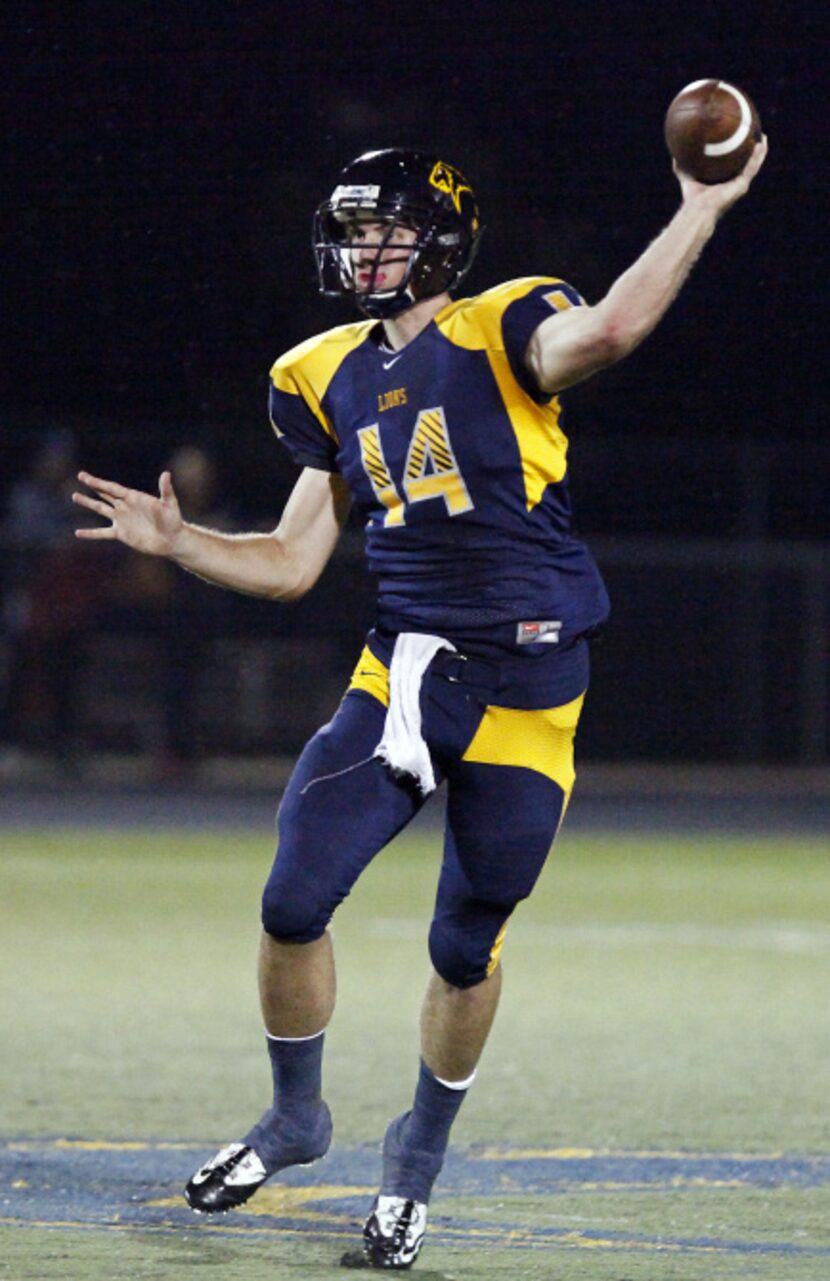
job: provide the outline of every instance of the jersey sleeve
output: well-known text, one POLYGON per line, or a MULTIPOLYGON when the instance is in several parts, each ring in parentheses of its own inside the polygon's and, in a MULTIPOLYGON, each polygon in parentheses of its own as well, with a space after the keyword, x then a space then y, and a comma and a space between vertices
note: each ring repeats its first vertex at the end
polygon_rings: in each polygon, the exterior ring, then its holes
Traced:
POLYGON ((325 427, 304 395, 291 371, 280 367, 279 363, 272 369, 269 390, 269 417, 277 437, 298 465, 332 472, 337 470, 336 459, 338 444, 332 433, 325 427))
POLYGON ((502 334, 505 350, 514 376, 522 388, 537 401, 545 402, 551 399, 550 394, 539 389, 525 363, 525 354, 531 337, 537 327, 551 316, 576 306, 585 306, 583 298, 571 285, 559 280, 549 280, 542 283, 537 283, 524 294, 510 302, 505 309, 502 318, 502 334))

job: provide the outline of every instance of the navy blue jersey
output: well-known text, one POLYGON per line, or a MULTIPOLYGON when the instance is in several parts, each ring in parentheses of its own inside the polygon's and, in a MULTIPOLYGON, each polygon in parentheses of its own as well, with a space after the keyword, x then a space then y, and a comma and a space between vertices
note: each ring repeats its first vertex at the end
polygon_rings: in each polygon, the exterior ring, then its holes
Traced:
POLYGON ((561 430, 559 400, 539 391, 523 361, 528 342, 537 326, 556 312, 582 303, 579 294, 561 280, 535 277, 509 282, 473 298, 450 302, 401 352, 392 353, 379 344, 383 329, 373 320, 344 325, 308 340, 279 359, 271 371, 270 414, 275 430, 297 463, 341 473, 365 522, 368 563, 378 580, 378 624, 383 630, 433 632, 474 650, 494 645, 528 654, 548 652, 599 626, 608 614, 608 600, 599 572, 584 544, 572 536, 567 477, 567 441, 561 430))

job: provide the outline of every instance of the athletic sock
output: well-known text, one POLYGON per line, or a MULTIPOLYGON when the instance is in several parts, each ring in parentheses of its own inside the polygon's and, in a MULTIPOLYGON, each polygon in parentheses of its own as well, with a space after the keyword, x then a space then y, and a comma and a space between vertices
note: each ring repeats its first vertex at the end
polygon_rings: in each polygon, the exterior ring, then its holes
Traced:
POLYGON ((307 1132, 312 1147, 329 1122, 327 1110, 321 1099, 322 1064, 324 1036, 322 1032, 313 1037, 284 1039, 267 1035, 267 1044, 272 1072, 274 1094, 272 1106, 245 1137, 245 1143, 253 1147, 267 1167, 282 1159, 287 1133, 294 1136, 307 1132))
POLYGON ((321 1098, 322 1064, 325 1032, 321 1032, 313 1037, 301 1038, 278 1038, 267 1034, 267 1046, 271 1064, 274 1094, 273 1106, 285 1115, 313 1110, 321 1098))
POLYGON ((470 1081, 451 1086, 437 1077, 425 1063, 421 1060, 419 1077, 412 1109, 406 1128, 405 1145, 409 1147, 442 1154, 446 1151, 451 1127, 464 1100, 470 1081))
POLYGON ((441 1081, 422 1061, 412 1110, 391 1123, 384 1144, 384 1165, 381 1192, 385 1195, 397 1195, 427 1203, 435 1180, 443 1164, 451 1128, 473 1078, 457 1084, 441 1081))

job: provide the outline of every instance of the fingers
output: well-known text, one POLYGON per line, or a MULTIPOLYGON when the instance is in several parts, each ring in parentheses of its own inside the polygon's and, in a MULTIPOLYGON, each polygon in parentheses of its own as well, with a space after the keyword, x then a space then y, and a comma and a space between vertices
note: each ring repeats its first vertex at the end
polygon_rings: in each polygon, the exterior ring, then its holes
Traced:
MULTIPOLYGON (((768 144, 765 134, 756 144, 748 160, 741 171, 732 181, 742 195, 746 192, 765 160, 768 149, 768 144)), ((729 184, 723 184, 725 188, 729 184)))
MULTIPOLYGON (((72 495, 72 501, 77 505, 92 511, 112 521, 114 514, 114 508, 110 503, 92 498, 87 495, 75 491, 72 495)), ((108 526, 76 529, 74 534, 81 539, 112 539, 117 536, 113 523, 108 526)))
POLYGON ((114 526, 110 526, 90 528, 83 528, 75 530, 75 536, 80 539, 97 540, 111 540, 117 537, 114 526))
POLYGON ((82 471, 78 473, 78 479, 84 484, 91 488, 115 498, 124 498, 128 492, 126 488, 120 484, 95 477, 86 472, 82 471))
POLYGON ((728 209, 737 200, 746 194, 766 157, 768 146, 766 137, 762 136, 740 173, 728 183, 721 184, 724 199, 723 210, 728 209))
POLYGON ((745 167, 743 172, 748 182, 751 182, 765 161, 768 151, 768 140, 765 134, 762 137, 755 147, 745 167))
POLYGON ((159 480, 159 494, 162 501, 168 501, 175 499, 175 495, 172 482, 172 476, 169 470, 161 473, 159 480))
POLYGON ((87 495, 75 491, 72 495, 72 502, 107 518, 112 518, 114 511, 112 504, 108 502, 95 499, 87 495))

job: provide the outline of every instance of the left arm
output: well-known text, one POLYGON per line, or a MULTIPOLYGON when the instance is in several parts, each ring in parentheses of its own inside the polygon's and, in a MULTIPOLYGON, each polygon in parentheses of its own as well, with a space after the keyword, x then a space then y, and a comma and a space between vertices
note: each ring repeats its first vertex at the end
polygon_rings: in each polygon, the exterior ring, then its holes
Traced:
POLYGON ((708 187, 677 171, 684 202, 668 225, 642 255, 620 276, 603 299, 594 307, 578 307, 549 316, 532 334, 524 360, 541 390, 553 394, 626 357, 656 326, 680 290, 723 213, 747 191, 767 152, 766 139, 758 144, 743 171, 732 181, 708 187))

